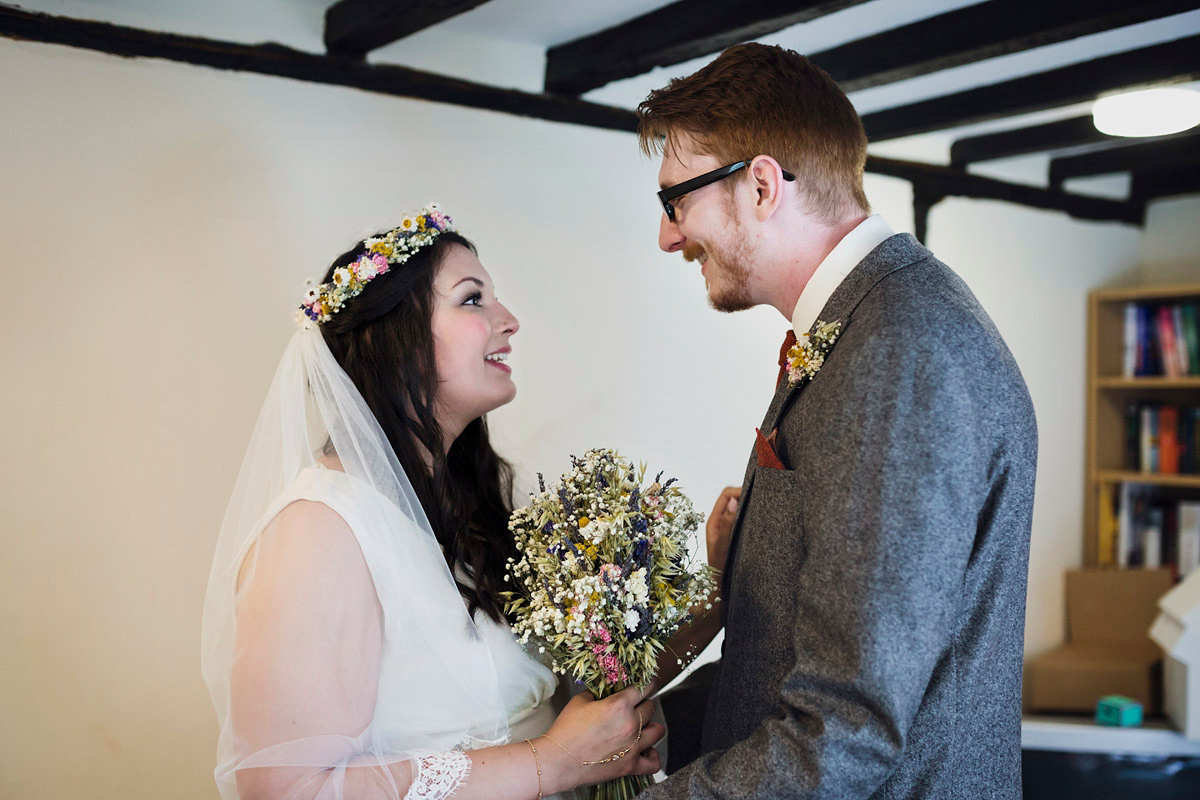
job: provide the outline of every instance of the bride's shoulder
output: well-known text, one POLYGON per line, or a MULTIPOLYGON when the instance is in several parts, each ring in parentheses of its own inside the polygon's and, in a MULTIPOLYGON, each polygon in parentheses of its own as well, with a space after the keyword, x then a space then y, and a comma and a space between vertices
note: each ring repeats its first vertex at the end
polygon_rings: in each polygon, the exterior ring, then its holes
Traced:
POLYGON ((338 536, 351 530, 344 517, 322 499, 311 499, 299 497, 284 505, 264 530, 264 534, 272 530, 284 529, 294 534, 338 536))
POLYGON ((300 471, 290 485, 275 500, 264 518, 258 533, 250 542, 239 568, 237 586, 241 588, 247 577, 265 566, 298 576, 329 576, 340 572, 343 578, 364 573, 364 553, 357 532, 364 527, 363 493, 356 490, 352 478, 338 468, 340 464, 327 459, 300 471))
POLYGON ((341 462, 335 457, 322 457, 312 466, 301 471, 290 488, 285 494, 285 499, 302 499, 323 502, 348 520, 353 528, 358 532, 377 526, 381 516, 387 516, 395 511, 393 505, 369 477, 363 478, 343 470, 341 462))
POLYGON ((300 578, 300 583, 310 583, 321 576, 328 576, 340 566, 344 568, 362 560, 354 533, 345 518, 325 502, 301 497, 289 501, 267 523, 249 549, 240 567, 237 584, 240 588, 250 575, 263 570, 300 578))
POLYGON ((277 512, 264 529, 264 534, 271 530, 286 530, 294 536, 323 537, 353 537, 352 522, 355 516, 351 507, 354 499, 350 486, 350 478, 343 471, 319 465, 302 470, 293 483, 280 499, 277 512))

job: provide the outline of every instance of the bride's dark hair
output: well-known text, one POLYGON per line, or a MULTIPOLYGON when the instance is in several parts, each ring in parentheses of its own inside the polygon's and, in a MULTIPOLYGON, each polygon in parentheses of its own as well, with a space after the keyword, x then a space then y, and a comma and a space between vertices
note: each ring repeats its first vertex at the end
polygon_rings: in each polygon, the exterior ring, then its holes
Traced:
MULTIPOLYGON (((446 232, 402 263, 373 279, 360 295, 351 299, 320 330, 332 353, 362 395, 391 444, 424 509, 471 615, 480 609, 497 622, 502 619, 505 562, 516 550, 506 525, 511 511, 512 467, 492 449, 485 418, 473 419, 445 453, 442 432, 434 413, 438 381, 432 331, 435 274, 449 247, 460 246, 475 252, 474 246, 458 233, 446 232)), ((334 269, 352 264, 366 250, 361 243, 334 260, 323 282, 332 281, 334 269)))

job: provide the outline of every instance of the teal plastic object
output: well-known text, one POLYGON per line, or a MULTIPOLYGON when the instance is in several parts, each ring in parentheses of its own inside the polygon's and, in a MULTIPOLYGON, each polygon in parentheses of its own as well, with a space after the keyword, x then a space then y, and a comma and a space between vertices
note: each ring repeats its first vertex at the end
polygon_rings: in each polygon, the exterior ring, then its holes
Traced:
POLYGON ((1109 695, 1098 699, 1095 718, 1097 724, 1124 727, 1135 727, 1141 725, 1143 717, 1142 705, 1137 701, 1129 697, 1118 695, 1109 695))

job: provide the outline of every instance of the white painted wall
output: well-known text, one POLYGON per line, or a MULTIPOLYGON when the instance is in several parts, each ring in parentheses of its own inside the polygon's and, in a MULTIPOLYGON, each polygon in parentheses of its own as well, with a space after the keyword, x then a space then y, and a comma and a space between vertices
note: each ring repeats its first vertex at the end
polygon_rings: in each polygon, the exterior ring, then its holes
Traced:
POLYGON ((1146 230, 1142 238, 1139 262, 1141 266, 1141 282, 1148 284, 1200 284, 1200 200, 1200 196, 1190 195, 1156 201, 1148 210, 1146 230))
MULTIPOLYGON (((695 267, 657 251, 656 164, 641 158, 631 136, 257 76, 229 74, 177 64, 129 61, 58 47, 0 40, 1 255, 6 299, 0 345, 5 388, 0 399, 10 457, 0 489, 4 554, 0 561, 0 797, 211 798, 215 723, 199 673, 199 617, 216 531, 258 408, 290 329, 301 283, 357 238, 428 200, 440 200, 474 241, 504 300, 522 321, 513 361, 520 396, 492 418, 500 446, 518 464, 526 486, 537 469, 553 476, 586 446, 609 445, 678 476, 705 512, 722 485, 739 482, 756 425, 771 393, 777 342, 788 324, 771 309, 724 317, 708 309, 695 267)), ((1063 637, 1061 570, 1079 563, 1082 503, 1084 298, 1090 288, 1138 279, 1142 237, 1137 229, 991 203, 947 200, 932 212, 930 245, 971 284, 1007 338, 1030 384, 1042 434, 1026 650, 1036 655, 1063 637)), ((869 176, 868 194, 897 230, 911 230, 910 190, 903 182, 869 176)), ((1180 243, 1180 263, 1199 249, 1186 210, 1154 217, 1153 253, 1180 243)))

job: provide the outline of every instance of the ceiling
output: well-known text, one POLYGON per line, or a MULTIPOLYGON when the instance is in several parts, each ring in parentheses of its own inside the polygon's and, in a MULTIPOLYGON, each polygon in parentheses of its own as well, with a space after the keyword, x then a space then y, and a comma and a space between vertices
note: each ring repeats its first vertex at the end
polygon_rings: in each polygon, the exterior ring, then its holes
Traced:
POLYGON ((1091 99, 1107 93, 1149 85, 1200 85, 1200 0, 984 0, 736 0, 602 0, 113 0, 25 0, 18 5, 0 3, 0 36, 273 74, 618 130, 632 130, 637 102, 673 77, 691 73, 732 42, 754 40, 804 52, 841 82, 863 119, 871 144, 868 170, 912 181, 920 235, 928 208, 945 196, 985 197, 1064 211, 1078 217, 1141 223, 1146 203, 1160 197, 1200 191, 1200 131, 1147 140, 1126 140, 1097 134, 1087 117, 1091 99), (1102 175, 1121 176, 1103 185, 1098 198, 1087 181, 1102 175))

